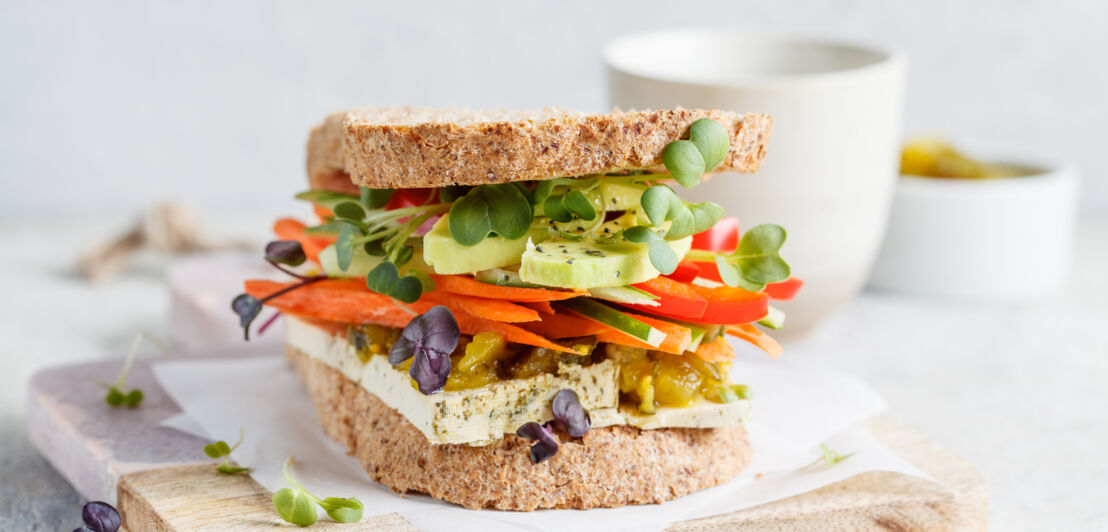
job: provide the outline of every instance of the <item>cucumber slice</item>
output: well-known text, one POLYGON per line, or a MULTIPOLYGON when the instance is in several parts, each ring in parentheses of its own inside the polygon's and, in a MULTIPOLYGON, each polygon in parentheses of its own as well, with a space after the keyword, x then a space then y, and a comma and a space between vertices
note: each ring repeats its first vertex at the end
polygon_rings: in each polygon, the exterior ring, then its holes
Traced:
POLYGON ((565 300, 560 302, 556 305, 574 313, 614 328, 644 342, 652 347, 659 347, 666 337, 663 332, 642 321, 636 319, 629 315, 591 299, 582 297, 565 300))
POLYGON ((619 286, 617 287, 601 287, 589 289, 589 294, 594 298, 627 304, 638 304, 650 306, 658 306, 658 296, 632 286, 619 286))
POLYGON ((781 310, 773 306, 769 306, 767 315, 756 323, 767 327, 773 330, 779 330, 784 325, 785 319, 785 313, 781 310))
POLYGON ((365 277, 371 270, 382 262, 383 257, 369 255, 360 246, 355 249, 352 262, 347 270, 343 271, 339 266, 335 244, 330 244, 320 252, 318 257, 323 271, 328 277, 337 278, 348 278, 365 277))
POLYGON ((704 339, 707 333, 705 329, 693 326, 686 326, 692 333, 692 340, 689 346, 686 350, 686 352, 695 352, 704 339))

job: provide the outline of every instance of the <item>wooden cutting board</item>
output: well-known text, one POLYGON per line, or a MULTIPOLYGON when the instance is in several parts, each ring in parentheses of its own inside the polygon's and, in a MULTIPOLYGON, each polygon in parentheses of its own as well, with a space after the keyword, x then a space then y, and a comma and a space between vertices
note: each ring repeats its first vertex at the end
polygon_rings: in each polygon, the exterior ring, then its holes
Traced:
MULTIPOLYGON (((106 409, 100 401, 103 393, 95 381, 112 381, 121 363, 111 361, 53 368, 33 376, 28 397, 28 426, 30 437, 42 453, 86 498, 116 501, 129 531, 181 532, 199 530, 255 531, 287 527, 272 510, 271 493, 248 477, 218 475, 201 449, 206 441, 156 424, 180 411, 153 378, 147 363, 136 363, 129 385, 143 389, 146 395, 142 408, 132 410, 106 409)), ((894 530, 898 531, 949 530, 984 530, 986 525, 987 491, 982 475, 955 455, 914 430, 882 415, 863 424, 886 446, 946 486, 898 473, 870 472, 807 493, 737 512, 671 524, 667 530, 894 530)), ((321 519, 312 529, 354 531, 404 531, 417 530, 397 513, 370 517, 357 524, 340 524, 321 519)))

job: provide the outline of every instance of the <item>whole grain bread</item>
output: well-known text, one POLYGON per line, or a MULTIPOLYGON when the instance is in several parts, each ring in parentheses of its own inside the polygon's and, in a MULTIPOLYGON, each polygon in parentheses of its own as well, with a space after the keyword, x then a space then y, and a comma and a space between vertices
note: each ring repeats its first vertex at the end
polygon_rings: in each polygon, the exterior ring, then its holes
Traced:
POLYGON ((617 111, 609 114, 590 115, 551 107, 536 111, 477 111, 455 108, 367 107, 331 115, 312 131, 308 145, 308 168, 311 187, 350 192, 358 185, 374 188, 409 188, 483 184, 591 174, 621 170, 660 167, 662 149, 671 141, 687 137, 689 125, 700 118, 711 118, 722 123, 731 135, 731 151, 714 171, 731 170, 747 173, 755 172, 763 162, 773 118, 760 114, 743 114, 714 110, 617 111))
POLYGON ((419 492, 472 509, 486 508, 526 511, 545 508, 585 509, 661 502, 725 482, 738 474, 749 462, 752 453, 743 428, 689 429, 682 428, 643 430, 627 426, 594 428, 577 441, 562 433, 558 454, 541 464, 530 462, 527 440, 509 434, 497 443, 480 447, 454 444, 432 445, 406 418, 338 371, 286 345, 286 353, 307 388, 326 433, 347 448, 360 461, 370 477, 397 492, 419 492))

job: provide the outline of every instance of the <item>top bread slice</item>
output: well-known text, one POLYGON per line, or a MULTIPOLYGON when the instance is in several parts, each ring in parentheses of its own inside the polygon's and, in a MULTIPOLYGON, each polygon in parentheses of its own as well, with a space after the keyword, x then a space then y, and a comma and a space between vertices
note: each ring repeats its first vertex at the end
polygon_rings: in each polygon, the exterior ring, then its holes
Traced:
POLYGON ((587 114, 550 107, 537 111, 478 111, 456 108, 366 107, 331 115, 311 132, 308 147, 308 170, 312 188, 355 193, 357 185, 373 188, 415 188, 486 184, 592 174, 621 170, 660 167, 662 150, 670 141, 687 138, 690 123, 707 117, 719 121, 731 135, 731 151, 714 171, 731 170, 747 173, 755 172, 763 162, 772 124, 771 116, 710 110, 617 111, 609 114, 587 114))

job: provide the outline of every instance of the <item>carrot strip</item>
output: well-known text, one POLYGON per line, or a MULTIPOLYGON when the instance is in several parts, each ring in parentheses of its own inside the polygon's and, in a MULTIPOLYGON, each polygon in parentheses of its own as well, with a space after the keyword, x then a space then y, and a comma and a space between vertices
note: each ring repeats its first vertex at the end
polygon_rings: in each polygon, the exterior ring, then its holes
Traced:
POLYGON ((767 334, 750 324, 744 324, 726 327, 726 333, 749 342, 766 352, 772 358, 777 358, 782 354, 783 349, 779 343, 767 334))
MULTIPOLYGON (((368 290, 360 281, 338 280, 323 280, 287 293, 265 302, 270 306, 291 314, 304 316, 315 319, 352 324, 365 324, 370 323, 402 329, 414 316, 387 297, 368 290)), ((471 335, 486 331, 499 332, 507 341, 522 344, 575 353, 572 349, 554 343, 543 337, 514 325, 483 319, 455 309, 451 309, 462 333, 471 335)), ((250 280, 245 283, 245 292, 260 299, 292 284, 263 280, 250 280)), ((422 314, 437 304, 426 297, 414 303, 404 305, 418 314, 422 314)))
POLYGON ((724 362, 735 358, 734 352, 730 344, 724 336, 720 336, 710 342, 701 343, 695 352, 698 357, 708 362, 724 362))
POLYGON ((280 238, 284 240, 294 240, 300 243, 308 259, 318 264, 319 263, 318 256, 321 251, 336 240, 332 238, 312 236, 305 234, 306 225, 295 219, 291 218, 281 218, 274 223, 273 232, 280 238))
POLYGON ((316 215, 322 223, 326 218, 333 217, 334 215, 332 210, 317 204, 313 204, 313 210, 316 215))
POLYGON ((524 307, 506 300, 496 299, 489 299, 439 291, 435 291, 423 296, 431 301, 437 302, 444 305, 453 310, 460 310, 473 316, 494 321, 507 323, 530 322, 540 320, 539 314, 536 310, 524 307))
POLYGON ((438 289, 448 292, 491 299, 498 299, 523 302, 546 301, 557 301, 585 295, 585 291, 556 290, 510 287, 481 282, 467 276, 455 275, 431 275, 438 289))
POLYGON ((525 323, 522 327, 547 338, 569 338, 573 337, 595 335, 614 330, 608 326, 597 322, 562 313, 543 314, 541 321, 525 323))
POLYGON ((460 330, 466 334, 475 334, 486 331, 499 332, 507 341, 527 345, 545 348, 558 351, 579 354, 584 354, 571 348, 559 345, 543 337, 515 325, 487 320, 463 314, 454 315, 458 321, 460 330))
POLYGON ((555 311, 549 301, 537 301, 533 302, 519 302, 520 305, 533 309, 542 314, 553 315, 555 311))

